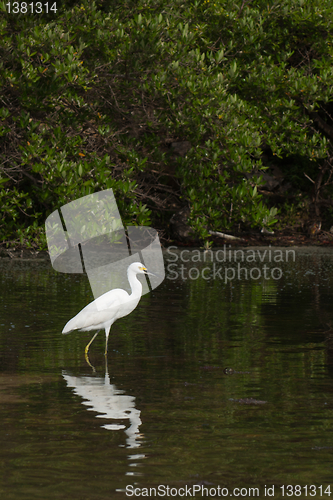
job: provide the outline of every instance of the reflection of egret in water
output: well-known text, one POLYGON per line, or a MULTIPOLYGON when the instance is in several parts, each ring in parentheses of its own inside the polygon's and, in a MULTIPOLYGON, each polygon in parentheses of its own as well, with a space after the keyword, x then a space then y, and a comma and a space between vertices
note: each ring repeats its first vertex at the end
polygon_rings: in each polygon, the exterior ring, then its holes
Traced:
POLYGON ((103 425, 102 427, 108 430, 115 430, 124 429, 127 436, 126 442, 128 448, 135 448, 141 445, 140 440, 142 436, 139 432, 139 427, 142 423, 140 417, 140 410, 135 408, 135 397, 131 396, 125 395, 123 391, 116 388, 115 385, 111 384, 107 368, 106 369, 105 378, 93 376, 72 376, 63 371, 63 376, 66 381, 68 386, 74 389, 74 393, 78 395, 84 399, 83 404, 89 407, 89 410, 94 411, 98 413, 97 417, 112 420, 129 420, 130 426, 126 428, 126 425, 117 422, 103 425))

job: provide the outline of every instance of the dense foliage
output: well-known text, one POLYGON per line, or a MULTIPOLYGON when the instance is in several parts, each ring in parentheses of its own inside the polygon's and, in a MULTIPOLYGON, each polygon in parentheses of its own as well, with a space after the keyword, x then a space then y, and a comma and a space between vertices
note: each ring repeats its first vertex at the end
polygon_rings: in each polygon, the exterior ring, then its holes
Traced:
POLYGON ((109 2, 84 0, 80 2, 48 2, 58 10, 38 14, 29 12, 30 4, 19 3, 20 13, 8 12, 8 3, 0 2, 0 79, 1 93, 0 116, 0 201, 2 208, 1 241, 44 246, 43 227, 45 219, 52 211, 74 199, 102 189, 113 187, 124 223, 164 225, 180 206, 190 206, 190 223, 198 236, 208 238, 207 229, 222 230, 237 227, 269 227, 277 222, 277 208, 261 194, 261 172, 272 163, 288 166, 284 174, 293 182, 291 190, 298 189, 299 179, 305 180, 313 214, 320 218, 322 207, 331 207, 332 142, 333 136, 332 103, 333 69, 332 63, 333 7, 331 0, 283 0, 279 2, 236 0, 195 0, 191 2, 151 0, 109 2), (186 154, 175 157, 169 144, 188 140, 191 146, 186 154))

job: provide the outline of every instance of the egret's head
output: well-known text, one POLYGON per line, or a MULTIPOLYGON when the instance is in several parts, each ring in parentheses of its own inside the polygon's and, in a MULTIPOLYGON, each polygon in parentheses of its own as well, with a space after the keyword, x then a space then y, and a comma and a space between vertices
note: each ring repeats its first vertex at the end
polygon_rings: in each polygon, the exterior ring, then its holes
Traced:
POLYGON ((137 274, 148 274, 148 270, 147 269, 142 263, 138 262, 134 262, 129 266, 129 270, 131 270, 135 272, 137 274))
POLYGON ((153 275, 153 273, 150 273, 147 269, 142 263, 138 262, 135 262, 130 265, 128 270, 130 270, 136 273, 137 274, 153 275))

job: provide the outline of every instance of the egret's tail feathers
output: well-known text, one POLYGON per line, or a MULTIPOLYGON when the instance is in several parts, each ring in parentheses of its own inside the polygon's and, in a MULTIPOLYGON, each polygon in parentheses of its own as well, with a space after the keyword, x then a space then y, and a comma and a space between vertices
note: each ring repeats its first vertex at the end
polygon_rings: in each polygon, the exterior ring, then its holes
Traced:
POLYGON ((75 317, 68 321, 67 323, 63 329, 62 334, 67 334, 76 329, 77 329, 76 323, 76 319, 75 317))

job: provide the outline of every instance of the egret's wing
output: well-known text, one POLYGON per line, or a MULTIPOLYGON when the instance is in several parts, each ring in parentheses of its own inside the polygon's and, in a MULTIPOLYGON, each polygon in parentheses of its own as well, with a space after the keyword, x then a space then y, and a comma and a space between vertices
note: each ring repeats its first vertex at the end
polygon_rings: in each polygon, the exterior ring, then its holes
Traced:
POLYGON ((125 290, 121 289, 114 289, 107 292, 96 299, 91 303, 82 310, 84 310, 90 307, 94 310, 98 309, 99 310, 103 310, 125 302, 129 299, 129 294, 125 290))
POLYGON ((111 325, 116 318, 117 320, 117 313, 119 310, 119 304, 113 305, 113 307, 99 311, 95 309, 94 311, 91 310, 88 312, 84 309, 80 312, 66 324, 62 332, 65 334, 77 329, 90 330, 104 328, 106 323, 111 323, 111 325))
POLYGON ((128 302, 129 296, 125 290, 119 289, 114 289, 104 294, 89 304, 83 309, 65 325, 62 333, 68 333, 73 330, 78 329, 87 329, 91 330, 93 329, 104 328, 104 323, 116 320, 119 312, 123 307, 126 302, 128 302))

